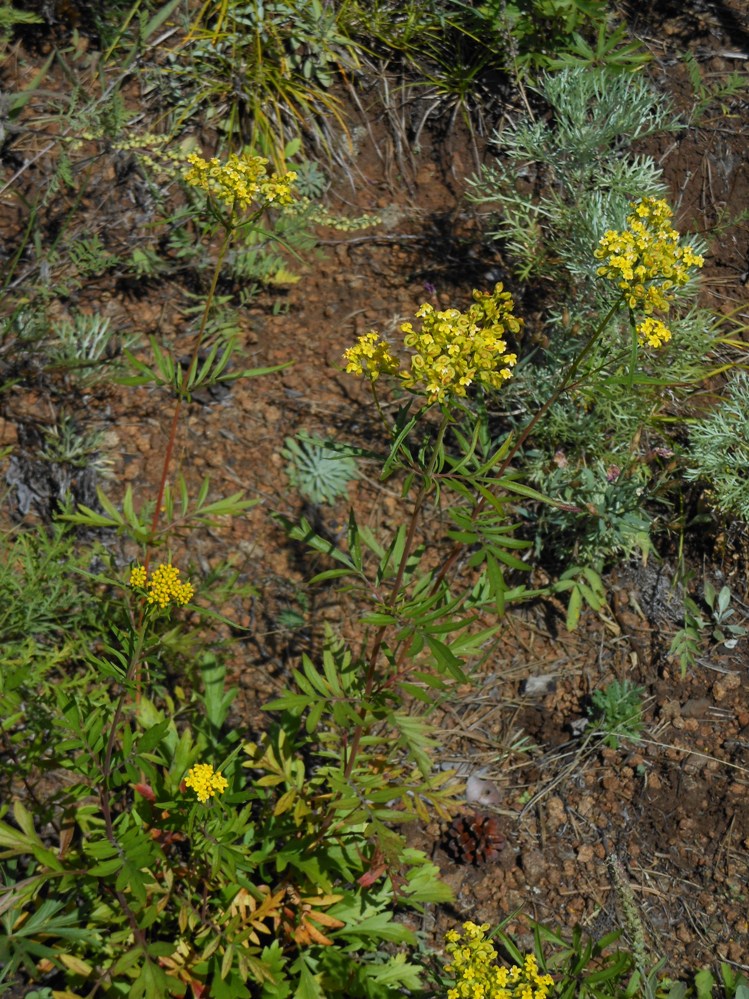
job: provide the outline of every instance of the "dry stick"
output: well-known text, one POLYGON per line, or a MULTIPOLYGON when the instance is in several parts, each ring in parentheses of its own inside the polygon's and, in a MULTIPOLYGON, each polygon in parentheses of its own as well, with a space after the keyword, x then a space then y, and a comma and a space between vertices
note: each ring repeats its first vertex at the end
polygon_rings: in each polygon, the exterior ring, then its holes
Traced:
MULTIPOLYGON (((582 362, 592 349, 597 340, 623 301, 621 297, 616 300, 603 320, 594 331, 554 392, 536 412, 513 445, 497 470, 496 477, 500 479, 517 453, 528 438, 538 422, 571 384, 582 362)), ((434 595, 459 556, 464 546, 460 543, 456 543, 448 555, 433 584, 430 593, 434 595)), ((476 505, 470 520, 474 523, 487 504, 486 498, 482 496, 476 505)))

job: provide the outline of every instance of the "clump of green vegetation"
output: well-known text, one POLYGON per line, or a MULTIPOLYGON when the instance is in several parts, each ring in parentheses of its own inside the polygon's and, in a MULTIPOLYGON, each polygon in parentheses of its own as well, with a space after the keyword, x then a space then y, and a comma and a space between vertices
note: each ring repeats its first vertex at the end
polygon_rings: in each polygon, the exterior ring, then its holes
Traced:
MULTIPOLYGON (((555 396, 562 372, 575 356, 588 331, 601 322, 612 305, 614 287, 601 282, 601 252, 592 256, 585 248, 619 240, 631 224, 631 190, 642 191, 646 198, 661 199, 664 187, 660 169, 650 157, 630 153, 633 140, 681 127, 670 106, 641 78, 599 70, 568 69, 540 80, 539 95, 554 113, 545 120, 522 119, 496 135, 498 162, 484 168, 472 181, 471 198, 488 210, 484 223, 489 237, 503 248, 521 285, 535 290, 540 280, 553 290, 533 344, 525 348, 511 383, 489 411, 493 423, 523 426, 516 414, 543 409, 520 459, 527 474, 538 490, 559 500, 559 505, 525 511, 533 522, 535 550, 588 565, 600 572, 612 557, 652 551, 651 536, 668 495, 665 467, 679 447, 672 412, 703 386, 722 336, 717 318, 695 305, 694 272, 685 273, 664 326, 652 316, 641 323, 639 336, 659 353, 641 355, 643 370, 635 375, 625 340, 624 312, 607 324, 609 332, 597 339, 579 364, 574 391, 555 396), (663 387, 668 384, 669 406, 664 405, 663 387)), ((692 237, 684 252, 702 257, 705 244, 692 237)), ((618 270, 620 290, 627 284, 618 270)))
MULTIPOLYGON (((37 465, 60 470, 41 525, 3 535, 0 557, 4 667, 0 674, 0 852, 5 866, 0 905, 0 992, 161 999, 165 995, 273 999, 389 999, 422 993, 431 972, 435 995, 461 999, 499 975, 511 995, 684 997, 720 986, 707 970, 683 986, 658 977, 637 933, 629 944, 534 925, 532 949, 521 948, 501 926, 494 935, 507 959, 500 968, 485 924, 447 934, 451 966, 442 969, 408 918, 453 897, 433 860, 406 837, 408 824, 450 819, 462 808, 462 783, 438 764, 440 710, 498 648, 508 606, 565 594, 570 629, 585 606, 605 611, 605 560, 651 549, 660 461, 673 456, 672 411, 703 380, 719 328, 694 302, 702 244, 679 235, 657 164, 630 151, 632 141, 675 127, 672 111, 631 70, 644 61, 621 27, 609 33, 607 4, 541 0, 528 4, 361 0, 225 0, 190 11, 174 1, 90 12, 97 34, 54 36, 44 20, 6 6, 0 13, 0 45, 18 29, 47 31, 56 52, 7 104, 2 144, 28 174, 38 147, 32 110, 49 115, 40 190, 12 189, 23 224, 1 279, 7 310, 0 339, 4 392, 20 386, 54 393, 54 415, 26 446, 37 465), (240 309, 300 279, 290 259, 311 252, 318 224, 342 232, 378 223, 373 213, 343 219, 323 203, 337 163, 355 187, 349 125, 335 82, 358 83, 357 100, 379 92, 384 115, 415 155, 427 121, 465 122, 475 142, 498 112, 491 83, 535 79, 551 117, 522 120, 495 137, 501 160, 474 178, 474 199, 493 208, 485 230, 510 259, 520 295, 498 283, 439 307, 426 302, 388 338, 372 329, 351 343, 337 365, 369 387, 376 430, 370 448, 297 434, 282 449, 290 482, 314 507, 339 501, 366 460, 372 485, 389 484, 388 513, 365 522, 353 508, 336 536, 278 517, 292 541, 316 554, 314 585, 347 611, 341 628, 317 627, 316 641, 293 657, 261 720, 235 719, 240 687, 230 680, 229 652, 244 660, 246 634, 223 616, 227 597, 260 596, 231 564, 202 574, 190 557, 199 531, 217 532, 259 502, 241 492, 222 497, 174 469, 178 428, 194 401, 252 377, 275 377, 286 364, 248 369, 241 358, 240 309), (104 394, 112 382, 143 390, 168 425, 155 489, 95 483, 111 468, 102 432, 61 404, 66 393, 104 394), (76 297, 106 280, 140 295, 168 280, 176 284, 187 352, 162 331, 120 330, 102 313, 77 312, 76 297), (550 290, 543 329, 528 330, 522 301, 531 285, 550 290), (528 575, 543 559, 555 576, 532 588, 528 575), (43 89, 53 64, 74 86, 43 89), (91 228, 80 210, 94 200, 102 215, 91 228), (132 108, 135 67, 143 107, 132 108), (72 487, 90 471, 85 498, 72 487)), ((612 747, 642 732, 642 689, 624 680, 594 693, 602 738, 612 747)), ((739 638, 727 591, 704 588, 717 642, 739 638)), ((315 607, 300 583, 298 606, 275 615, 280 627, 298 629, 315 607)), ((723 964, 724 995, 746 999, 747 983, 723 964)), ((16 492, 30 488, 10 464, 16 492)))
POLYGON ((348 485, 358 477, 357 465, 354 458, 344 451, 337 450, 327 442, 315 441, 305 434, 300 434, 295 438, 287 438, 285 446, 281 453, 287 460, 287 473, 290 480, 304 498, 317 505, 334 503, 336 499, 347 494, 348 485))
POLYGON ((606 745, 616 750, 622 740, 637 741, 643 728, 642 710, 643 688, 626 679, 622 681, 614 680, 604 688, 594 691, 591 698, 594 711, 594 719, 596 726, 603 734, 606 745))
POLYGON ((749 522, 749 399, 749 377, 742 371, 733 377, 720 401, 709 413, 689 424, 689 445, 685 477, 690 481, 701 481, 707 486, 712 505, 724 515, 735 515, 749 522))

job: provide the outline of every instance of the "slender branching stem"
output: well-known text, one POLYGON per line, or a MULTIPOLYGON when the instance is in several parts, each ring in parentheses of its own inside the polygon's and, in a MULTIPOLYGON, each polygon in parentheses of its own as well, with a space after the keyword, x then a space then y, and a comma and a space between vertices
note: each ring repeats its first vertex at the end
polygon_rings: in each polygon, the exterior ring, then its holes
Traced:
MULTIPOLYGON (((434 474, 442 448, 445 434, 451 418, 450 409, 446 408, 443 412, 428 465, 423 474, 420 486, 413 505, 405 541, 395 578, 386 603, 387 609, 391 611, 395 609, 401 591, 408 561, 412 551, 418 525, 419 515, 426 499, 434 486, 434 474)), ((364 720, 368 709, 367 704, 374 690, 377 673, 377 664, 388 625, 381 625, 375 633, 371 649, 366 662, 365 685, 362 705, 359 712, 360 720, 354 730, 348 748, 344 776, 349 778, 353 770, 364 730, 364 720)))
MULTIPOLYGON (((141 600, 137 615, 132 621, 135 638, 131 652, 126 676, 117 700, 106 743, 99 792, 99 798, 107 837, 112 846, 119 850, 112 814, 110 780, 113 770, 112 763, 115 744, 129 690, 134 682, 136 689, 136 704, 140 697, 140 670, 142 659, 145 629, 145 600, 141 600)), ((169 435, 163 461, 157 497, 144 558, 144 568, 148 571, 151 552, 157 533, 183 403, 187 397, 187 391, 181 391, 177 396, 172 417, 169 435)), ((194 369, 203 340, 221 272, 233 231, 229 224, 225 224, 223 240, 220 247, 202 314, 199 328, 187 368, 188 376, 194 369)), ((141 929, 124 893, 117 889, 116 896, 130 924, 135 941, 145 949, 147 945, 147 938, 141 929)))
MULTIPOLYGON (((151 549, 155 539, 161 514, 169 471, 173 454, 182 406, 187 394, 183 390, 177 397, 172 417, 170 431, 164 456, 156 503, 153 513, 149 537, 146 549, 144 564, 147 572, 149 565, 151 549)), ((225 225, 224 236, 217 258, 202 314, 201 321, 187 368, 188 373, 192 371, 196 363, 203 340, 223 264, 229 247, 233 230, 229 225, 225 225)))
MULTIPOLYGON (((583 361, 587 357, 615 314, 622 304, 623 296, 619 296, 615 301, 603 319, 596 327, 554 391, 533 416, 513 443, 496 471, 496 479, 499 483, 513 459, 528 439, 539 422, 557 400, 575 383, 575 377, 583 361)), ((463 548, 462 543, 456 543, 449 552, 432 585, 431 594, 435 593, 453 567, 463 548)), ((477 502, 472 514, 472 521, 475 522, 487 504, 487 499, 483 495, 477 502)))

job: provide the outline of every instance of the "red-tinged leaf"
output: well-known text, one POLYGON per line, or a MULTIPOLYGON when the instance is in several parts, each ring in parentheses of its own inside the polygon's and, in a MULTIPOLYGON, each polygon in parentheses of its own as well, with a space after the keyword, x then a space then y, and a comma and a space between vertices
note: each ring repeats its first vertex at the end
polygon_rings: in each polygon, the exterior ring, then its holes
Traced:
POLYGON ((370 888, 387 870, 387 865, 382 864, 372 868, 357 879, 357 883, 363 888, 370 888))
POLYGON ((156 801, 156 797, 155 793, 149 784, 143 783, 134 784, 134 790, 143 797, 143 798, 152 803, 156 801))

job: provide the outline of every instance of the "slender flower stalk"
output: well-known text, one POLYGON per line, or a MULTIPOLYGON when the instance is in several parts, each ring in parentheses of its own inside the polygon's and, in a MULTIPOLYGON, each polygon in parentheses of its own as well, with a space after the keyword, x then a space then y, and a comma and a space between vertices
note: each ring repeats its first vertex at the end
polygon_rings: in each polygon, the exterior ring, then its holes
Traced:
MULTIPOLYGON (((445 408, 437 433, 429 464, 425 472, 411 512, 404 548, 386 605, 389 610, 393 610, 399 595, 408 560, 414 544, 419 514, 427 497, 433 488, 433 474, 436 468, 447 428, 450 421, 450 410, 445 408)), ((382 625, 375 635, 370 653, 367 659, 365 681, 364 702, 368 701, 372 694, 377 673, 377 663, 388 626, 382 625)), ((365 710, 363 707, 360 711, 361 721, 354 730, 348 750, 344 774, 347 779, 353 770, 363 734, 365 710)))
MULTIPOLYGON (((475 381, 489 387, 498 387, 510 377, 518 355, 508 352, 505 336, 509 333, 517 335, 522 331, 522 320, 514 316, 514 300, 499 282, 492 293, 473 291, 473 302, 465 314, 454 308, 438 312, 427 302, 418 309, 415 318, 421 320, 421 327, 417 332, 410 321, 401 325, 405 346, 411 349, 409 368, 403 372, 388 343, 374 330, 365 334, 343 354, 347 372, 369 378, 376 401, 375 383, 382 374, 399 374, 408 390, 426 395, 426 408, 437 402, 442 408, 442 417, 410 516, 403 550, 386 605, 391 612, 395 607, 415 540, 419 514, 434 485, 434 475, 442 450, 445 434, 451 419, 451 406, 455 400, 466 396, 469 386, 475 381)), ((377 663, 387 629, 383 624, 375 634, 366 664, 364 700, 368 701, 373 691, 377 674, 377 663)), ((362 707, 361 723, 356 726, 347 753, 345 774, 348 778, 353 770, 363 733, 365 712, 362 707)))

